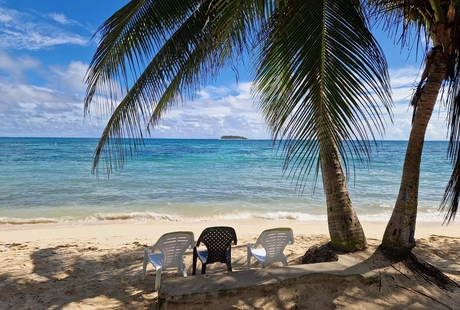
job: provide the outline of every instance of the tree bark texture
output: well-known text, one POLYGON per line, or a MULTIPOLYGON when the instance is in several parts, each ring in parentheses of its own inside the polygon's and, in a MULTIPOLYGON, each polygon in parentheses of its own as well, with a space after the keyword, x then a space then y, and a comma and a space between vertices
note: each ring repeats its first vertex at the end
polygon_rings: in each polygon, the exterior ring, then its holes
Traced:
POLYGON ((321 163, 323 184, 326 198, 328 224, 331 241, 331 245, 337 249, 347 251, 353 251, 362 250, 368 246, 364 232, 357 216, 353 208, 337 149, 336 147, 321 150, 321 163))
MULTIPOLYGON (((426 82, 413 96, 418 96, 414 102, 416 105, 416 109, 410 134, 402 173, 402 177, 399 191, 392 215, 388 223, 383 238, 382 245, 384 249, 396 256, 403 256, 410 253, 415 244, 415 231, 417 212, 421 157, 423 148, 426 130, 434 108, 442 83, 446 76, 446 64, 445 60, 446 54, 440 49, 433 49, 431 59, 427 59, 426 66, 429 66, 426 71, 426 82)), ((423 82, 424 76, 422 76, 421 85, 423 82)))

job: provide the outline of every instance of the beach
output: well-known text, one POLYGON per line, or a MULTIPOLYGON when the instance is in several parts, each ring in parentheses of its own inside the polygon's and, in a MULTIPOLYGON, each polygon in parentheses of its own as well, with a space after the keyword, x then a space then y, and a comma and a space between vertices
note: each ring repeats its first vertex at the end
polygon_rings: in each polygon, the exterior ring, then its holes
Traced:
MULTIPOLYGON (((255 242, 262 230, 277 227, 292 227, 296 241, 285 249, 289 266, 285 270, 298 265, 300 259, 310 247, 328 243, 326 205, 321 180, 316 183, 309 177, 301 187, 282 170, 283 162, 269 140, 228 141, 212 140, 149 139, 136 156, 108 177, 102 173, 97 177, 91 174, 91 163, 97 139, 85 138, 0 138, 0 185, 0 309, 155 309, 158 304, 158 293, 154 290, 155 268, 149 264, 147 278, 142 282, 142 265, 145 247, 152 246, 162 234, 175 231, 192 231, 196 240, 205 228, 213 226, 232 226, 236 230, 238 242, 232 249, 233 274, 247 272, 246 244, 255 242)), ((459 290, 446 291, 439 288, 399 263, 388 263, 374 253, 379 244, 399 189, 403 159, 407 141, 383 141, 374 153, 370 167, 357 165, 349 180, 350 195, 369 242, 368 249, 345 256, 377 273, 381 279, 376 283, 365 283, 360 276, 331 278, 320 274, 305 277, 299 282, 283 282, 271 288, 255 286, 240 296, 216 298, 212 302, 222 309, 460 309, 459 290)), ((441 270, 456 282, 460 283, 460 226, 457 222, 445 227, 438 206, 452 170, 445 157, 446 141, 427 141, 421 168, 415 253, 441 270)), ((207 274, 227 275, 226 266, 218 263, 207 266, 207 274)), ((162 283, 172 283, 181 279, 173 269, 162 274, 162 283)), ((192 250, 187 250, 184 258, 191 282, 192 250)), ((209 300, 207 304, 187 305, 187 309, 214 309, 209 300)), ((260 268, 253 260, 250 271, 260 268)))
MULTIPOLYGON (((123 221, 94 225, 37 224, 33 225, 0 225, 0 309, 156 309, 159 296, 154 289, 155 275, 153 266, 149 265, 146 280, 141 279, 144 247, 153 245, 162 234, 173 231, 192 231, 197 239, 204 228, 214 226, 233 226, 237 233, 238 241, 232 250, 232 264, 234 272, 246 272, 246 245, 254 242, 263 230, 275 227, 292 227, 295 237, 295 243, 286 247, 285 252, 290 266, 297 263, 299 259, 311 246, 325 244, 328 240, 327 224, 323 222, 303 222, 292 220, 250 220, 193 221, 189 222, 154 221, 134 222, 123 221)), ((280 292, 275 301, 262 293, 253 297, 250 302, 243 300, 236 302, 231 298, 219 300, 220 309, 303 309, 309 298, 315 297, 315 303, 307 308, 316 309, 452 309, 460 309, 460 292, 458 288, 450 292, 442 290, 425 281, 399 264, 380 266, 374 262, 372 269, 382 276, 380 286, 358 284, 353 281, 322 281, 316 277, 315 281, 295 289, 297 297, 290 297, 289 288, 280 292)), ((454 223, 446 227, 438 223, 423 223, 417 225, 415 254, 437 267, 453 280, 460 284, 460 224, 454 223)), ((362 252, 347 254, 361 261, 368 261, 379 244, 386 223, 362 222, 370 247, 362 252)), ((208 266, 207 273, 223 274, 227 273, 225 264, 216 263, 208 266)), ((166 270, 162 276, 162 282, 177 278, 176 270, 166 270)), ((184 256, 190 278, 191 274, 192 251, 188 250, 184 256)), ((253 262, 252 268, 260 268, 253 262)))

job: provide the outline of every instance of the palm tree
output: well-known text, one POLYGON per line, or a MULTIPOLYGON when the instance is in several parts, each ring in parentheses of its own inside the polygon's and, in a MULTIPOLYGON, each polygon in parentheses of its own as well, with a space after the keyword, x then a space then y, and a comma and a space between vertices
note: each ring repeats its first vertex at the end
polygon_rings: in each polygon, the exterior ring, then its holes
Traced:
POLYGON ((386 62, 376 41, 368 30, 364 9, 357 0, 339 1, 314 0, 310 1, 196 0, 159 1, 133 0, 110 17, 98 30, 101 39, 88 71, 86 81, 88 85, 84 108, 87 113, 93 100, 104 111, 112 114, 97 147, 92 171, 96 172, 101 154, 105 152, 107 173, 124 164, 128 150, 133 151, 142 143, 144 125, 149 130, 157 124, 164 112, 185 98, 193 100, 194 92, 216 76, 225 68, 233 66, 245 55, 250 59, 254 71, 254 95, 260 103, 260 109, 269 124, 274 140, 283 141, 282 151, 285 158, 285 167, 300 184, 313 170, 316 178, 321 170, 326 197, 331 244, 342 250, 358 250, 366 247, 366 238, 351 203, 345 177, 350 165, 348 158, 368 160, 375 129, 382 134, 384 127, 379 101, 388 109, 391 101, 386 62), (122 96, 121 102, 117 103, 117 94, 122 96))
POLYGON ((367 134, 372 131, 371 124, 381 130, 380 111, 373 97, 368 94, 367 87, 374 90, 384 103, 388 103, 389 86, 386 82, 386 64, 381 55, 378 46, 366 28, 357 2, 351 1, 340 2, 334 1, 290 1, 284 6, 280 6, 270 21, 257 67, 256 82, 259 91, 262 111, 272 130, 273 138, 285 139, 285 157, 288 162, 293 158, 292 168, 301 170, 321 169, 326 200, 329 230, 332 244, 335 248, 350 250, 366 248, 366 240, 358 219, 353 209, 340 159, 347 165, 347 152, 361 159, 361 153, 368 154, 369 144, 358 142, 371 140, 367 134), (319 153, 319 158, 315 167, 311 159, 316 158, 319 153), (378 71, 383 74, 380 80, 378 71))
POLYGON ((387 252, 403 256, 409 254, 415 245, 414 239, 418 201, 418 195, 421 159, 426 129, 434 107, 443 85, 447 85, 447 100, 450 123, 450 135, 449 154, 454 165, 454 170, 443 198, 442 206, 450 206, 446 216, 446 222, 450 221, 455 217, 460 193, 460 185, 459 136, 459 103, 458 82, 459 74, 457 65, 459 60, 459 26, 460 18, 458 10, 460 5, 459 1, 441 0, 419 1, 402 1, 379 0, 370 2, 379 10, 377 15, 385 15, 390 29, 395 25, 404 24, 401 43, 406 44, 413 25, 418 36, 425 32, 428 42, 432 42, 433 46, 427 53, 424 70, 411 102, 414 110, 411 130, 404 163, 401 183, 394 209, 383 236, 382 245, 387 252))

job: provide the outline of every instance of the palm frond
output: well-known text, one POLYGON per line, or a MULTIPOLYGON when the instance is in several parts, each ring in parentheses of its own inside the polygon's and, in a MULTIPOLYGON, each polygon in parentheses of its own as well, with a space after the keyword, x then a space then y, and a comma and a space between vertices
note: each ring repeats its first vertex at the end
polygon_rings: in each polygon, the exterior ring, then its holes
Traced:
POLYGON ((374 131, 381 135, 384 131, 385 124, 379 102, 390 112, 391 100, 390 87, 386 61, 379 46, 367 28, 361 8, 357 2, 349 1, 316 1, 292 1, 280 7, 261 36, 262 45, 256 75, 256 93, 261 99, 260 108, 268 122, 274 139, 283 140, 283 152, 285 159, 285 169, 291 166, 290 173, 297 176, 297 181, 302 183, 303 177, 315 168, 318 173, 319 144, 327 143, 325 150, 332 149, 336 145, 347 170, 349 157, 367 160, 370 150, 370 141, 375 141, 374 131))
MULTIPOLYGON (((89 112, 89 105, 95 94, 99 94, 95 102, 104 107, 111 107, 111 111, 101 111, 107 113, 112 113, 96 149, 93 167, 94 173, 104 146, 108 159, 106 163, 107 172, 111 172, 113 167, 122 166, 126 158, 127 144, 131 155, 143 137, 143 130, 148 122, 154 103, 162 97, 170 79, 174 77, 176 72, 188 57, 189 42, 185 36, 194 32, 199 35, 206 22, 206 18, 199 18, 189 12, 191 4, 185 0, 181 14, 186 16, 189 20, 183 21, 183 16, 173 16, 168 19, 165 10, 172 9, 176 14, 181 11, 178 7, 164 7, 164 1, 133 1, 111 17, 100 30, 102 37, 95 55, 89 67, 86 81, 88 85, 87 94, 85 101, 85 110, 89 112), (117 94, 123 95, 123 100, 117 105, 117 94), (148 58, 153 57, 153 61, 149 60, 149 65, 145 67, 148 58), (178 21, 182 31, 176 31, 178 21), (114 143, 109 142, 111 138, 115 139, 114 143), (121 88, 118 92, 117 87, 121 88)), ((171 98, 176 94, 167 93, 171 98)))
POLYGON ((451 79, 448 85, 448 95, 447 104, 448 112, 447 119, 449 135, 448 156, 450 159, 453 169, 453 171, 447 185, 440 205, 440 210, 445 212, 445 223, 449 223, 455 219, 455 216, 458 209, 460 198, 460 76, 457 64, 456 69, 455 77, 451 79))
POLYGON ((411 49, 416 48, 415 53, 417 55, 421 46, 425 49, 421 52, 427 53, 430 46, 430 31, 436 24, 429 1, 397 0, 368 0, 367 4, 370 8, 370 17, 378 24, 382 24, 382 28, 390 37, 394 38, 395 42, 401 46, 401 49, 411 49))
POLYGON ((133 1, 112 16, 99 30, 102 34, 98 49, 90 66, 86 80, 88 87, 85 102, 85 111, 89 111, 89 105, 94 98, 102 98, 102 107, 110 106, 112 114, 97 147, 93 167, 93 172, 97 170, 99 159, 103 152, 107 157, 106 166, 108 173, 122 165, 126 159, 127 145, 131 154, 141 142, 144 130, 149 132, 149 127, 154 127, 165 112, 184 98, 193 99, 197 89, 202 87, 225 67, 233 64, 248 46, 248 36, 257 29, 260 18, 271 9, 262 3, 247 0, 233 1, 190 1, 175 2, 173 7, 168 1, 133 1), (123 100, 117 104, 117 88, 119 88, 123 100), (110 139, 116 139, 112 144, 110 139))
POLYGON ((88 85, 85 100, 85 108, 87 109, 95 94, 108 95, 112 104, 116 103, 117 88, 121 88, 122 93, 128 90, 132 79, 131 74, 135 77, 141 73, 145 65, 156 52, 169 38, 174 31, 189 17, 194 13, 193 9, 202 1, 177 1, 173 3, 169 1, 133 0, 114 14, 97 30, 95 35, 100 34, 101 38, 94 56, 90 64, 85 81, 88 85))

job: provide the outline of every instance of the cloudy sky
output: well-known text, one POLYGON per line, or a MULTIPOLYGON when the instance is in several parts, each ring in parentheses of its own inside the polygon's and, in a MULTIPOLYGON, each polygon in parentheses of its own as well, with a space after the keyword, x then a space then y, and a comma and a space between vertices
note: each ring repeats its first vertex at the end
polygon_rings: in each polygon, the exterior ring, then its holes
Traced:
MULTIPOLYGON (((85 92, 84 76, 88 65, 95 51, 97 40, 91 40, 96 29, 112 14, 129 1, 125 0, 80 0, 76 1, 36 0, 0 0, 0 136, 9 137, 99 137, 107 120, 94 115, 90 118, 84 118, 83 103, 85 92)), ((249 94, 250 85, 242 74, 237 84, 234 74, 226 74, 221 78, 200 92, 195 100, 168 112, 160 124, 151 133, 151 137, 168 138, 217 138, 224 134, 241 135, 254 139, 269 138, 267 129, 249 94)), ((411 112, 408 106, 413 86, 418 74, 420 58, 408 57, 408 51, 395 48, 390 40, 381 36, 380 40, 388 58, 395 104, 393 125, 389 122, 384 140, 407 140, 410 128, 411 112)), ((445 109, 437 106, 427 132, 427 140, 446 140, 445 109)))

